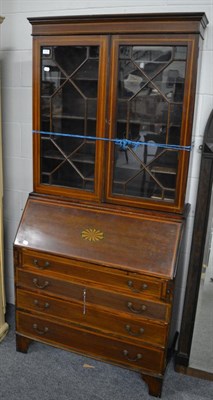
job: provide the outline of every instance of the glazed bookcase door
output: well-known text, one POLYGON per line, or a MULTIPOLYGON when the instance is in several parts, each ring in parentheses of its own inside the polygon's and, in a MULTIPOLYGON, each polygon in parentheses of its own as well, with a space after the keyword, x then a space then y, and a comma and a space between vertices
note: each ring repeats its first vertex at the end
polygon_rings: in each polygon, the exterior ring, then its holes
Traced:
POLYGON ((101 197, 102 188, 103 158, 104 141, 99 139, 105 135, 106 68, 107 38, 91 37, 81 37, 54 39, 45 37, 34 41, 34 56, 36 61, 34 67, 34 104, 38 106, 34 110, 34 175, 35 191, 40 193, 60 195, 76 198, 98 201, 101 197))
POLYGON ((110 202, 161 209, 166 210, 181 211, 184 203, 185 179, 189 156, 189 152, 184 149, 190 145, 190 121, 185 119, 190 110, 190 96, 194 96, 193 88, 191 88, 191 74, 193 63, 186 61, 195 57, 193 41, 184 39, 176 41, 163 38, 153 39, 147 39, 135 36, 123 38, 115 37, 112 46, 113 73, 110 93, 111 99, 111 122, 110 137, 130 141, 122 146, 113 142, 108 143, 110 147, 108 163, 108 169, 107 198, 110 202))

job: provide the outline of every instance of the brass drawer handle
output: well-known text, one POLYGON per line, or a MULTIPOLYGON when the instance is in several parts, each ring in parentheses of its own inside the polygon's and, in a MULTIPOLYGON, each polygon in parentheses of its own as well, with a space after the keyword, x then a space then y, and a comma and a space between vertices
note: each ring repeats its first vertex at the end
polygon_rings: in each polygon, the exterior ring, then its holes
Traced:
POLYGON ((43 303, 45 304, 40 304, 38 300, 36 298, 34 301, 34 305, 40 309, 44 310, 48 308, 49 308, 49 303, 47 302, 43 303))
POLYGON ((33 259, 33 264, 39 269, 44 269, 50 266, 50 264, 47 260, 44 264, 44 265, 39 264, 39 261, 37 259, 33 259))
POLYGON ((135 358, 130 358, 129 356, 129 352, 127 350, 123 350, 123 354, 128 360, 128 361, 132 362, 136 362, 140 360, 141 358, 142 360, 142 354, 138 353, 135 358))
POLYGON ((33 281, 33 283, 37 288, 42 289, 46 288, 49 284, 48 280, 47 282, 46 280, 43 284, 39 284, 39 282, 37 278, 34 278, 33 281))
POLYGON ((127 284, 129 288, 130 288, 132 292, 136 293, 140 293, 147 289, 148 289, 148 285, 144 283, 143 285, 142 283, 141 289, 137 290, 139 289, 134 288, 134 283, 130 280, 128 280, 127 284))
POLYGON ((138 309, 134 308, 133 304, 130 302, 128 302, 127 305, 130 311, 136 314, 141 314, 148 309, 147 308, 145 305, 140 305, 142 306, 138 309))
POLYGON ((141 328, 137 331, 139 332, 134 332, 131 330, 131 326, 129 325, 125 325, 125 328, 129 334, 136 337, 140 337, 144 332, 144 328, 141 328))
POLYGON ((34 325, 33 323, 33 328, 36 332, 37 333, 40 335, 43 335, 47 333, 49 329, 47 328, 49 327, 44 327, 44 329, 42 330, 38 329, 38 325, 35 323, 34 325))

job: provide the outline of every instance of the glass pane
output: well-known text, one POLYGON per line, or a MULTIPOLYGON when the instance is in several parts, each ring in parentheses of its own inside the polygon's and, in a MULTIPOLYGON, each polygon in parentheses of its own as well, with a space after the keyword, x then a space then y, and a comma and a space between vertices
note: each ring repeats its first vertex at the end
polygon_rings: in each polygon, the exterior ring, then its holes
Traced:
POLYGON ((47 184, 94 191, 95 161, 95 140, 86 137, 91 136, 96 137, 96 124, 97 102, 99 59, 99 46, 53 46, 51 47, 42 47, 41 52, 41 73, 42 77, 41 90, 41 130, 47 133, 41 135, 41 182, 47 184))
POLYGON ((98 60, 87 60, 84 65, 80 68, 73 78, 73 82, 75 83, 82 95, 88 98, 95 98, 97 97, 97 93, 98 71, 98 60))
POLYGON ((95 147, 94 142, 78 139, 74 140, 68 137, 64 138, 64 137, 50 135, 43 137, 41 143, 43 156, 41 160, 42 174, 44 181, 43 183, 48 183, 54 185, 59 185, 58 181, 60 178, 60 185, 64 186, 88 189, 93 186, 94 174, 94 167, 95 147))
POLYGON ((81 65, 83 63, 87 60, 88 56, 89 48, 86 46, 57 46, 52 48, 53 56, 56 65, 58 65, 61 71, 62 70, 68 76, 72 76, 78 69, 81 65))
POLYGON ((149 46, 133 46, 133 52, 132 57, 135 63, 139 69, 143 71, 144 75, 150 78, 158 73, 170 62, 172 57, 173 51, 172 47, 149 46))
POLYGON ((160 199, 164 200, 171 201, 175 199, 176 174, 178 163, 178 152, 171 150, 166 150, 158 147, 155 156, 149 166, 153 182, 153 193, 151 194, 152 198, 160 199))
POLYGON ((174 59, 177 60, 186 60, 187 58, 187 47, 185 46, 175 46, 174 49, 174 59))
POLYGON ((114 171, 112 187, 113 194, 122 194, 128 196, 147 198, 163 201, 174 202, 176 197, 176 181, 178 166, 178 148, 171 149, 170 145, 179 146, 180 142, 186 63, 187 48, 183 46, 120 46, 119 52, 118 85, 118 91, 115 138, 126 139, 130 141, 122 147, 115 144, 114 157, 114 171))
POLYGON ((155 87, 159 94, 163 95, 167 98, 169 102, 175 101, 176 102, 183 102, 184 87, 185 73, 185 69, 186 65, 184 61, 176 61, 171 63, 168 67, 164 69, 162 73, 158 74, 153 80, 155 87))

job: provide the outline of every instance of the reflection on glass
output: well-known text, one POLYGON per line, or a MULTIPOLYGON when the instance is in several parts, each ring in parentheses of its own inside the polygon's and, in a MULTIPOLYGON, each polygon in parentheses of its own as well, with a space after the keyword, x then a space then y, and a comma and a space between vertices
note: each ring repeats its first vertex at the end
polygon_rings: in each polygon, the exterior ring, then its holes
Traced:
POLYGON ((115 152, 114 156, 115 162, 113 181, 113 193, 160 200, 174 202, 176 193, 176 178, 178 166, 178 150, 167 149, 165 145, 180 145, 180 138, 186 62, 187 48, 183 46, 119 46, 118 92, 116 128, 116 136, 121 139, 126 139, 138 142, 137 146, 127 146, 124 152, 115 147, 115 152), (139 142, 145 143, 140 146, 139 142))
POLYGON ((87 136, 96 136, 97 91, 99 60, 99 46, 52 46, 50 47, 42 47, 41 52, 41 130, 51 134, 41 135, 41 183, 48 184, 94 191, 95 140, 88 140, 87 136), (76 135, 80 135, 80 138, 66 136, 67 134, 76 135))

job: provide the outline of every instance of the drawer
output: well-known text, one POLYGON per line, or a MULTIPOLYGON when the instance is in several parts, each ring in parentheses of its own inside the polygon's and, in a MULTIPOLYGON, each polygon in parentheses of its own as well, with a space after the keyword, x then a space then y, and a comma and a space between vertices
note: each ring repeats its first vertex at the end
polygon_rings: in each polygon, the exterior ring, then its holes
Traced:
POLYGON ((140 299, 136 297, 123 295, 112 291, 108 291, 101 288, 84 285, 69 281, 65 281, 61 279, 43 274, 38 274, 20 269, 16 269, 16 281, 17 287, 37 291, 41 294, 44 293, 64 299, 80 302, 83 313, 88 304, 91 304, 115 310, 118 312, 124 312, 132 315, 136 315, 145 318, 163 321, 168 321, 170 316, 171 305, 158 301, 153 301, 146 299, 140 299))
POLYGON ((164 350, 163 350, 149 346, 139 346, 113 338, 93 332, 89 332, 82 329, 77 329, 76 327, 54 322, 54 319, 47 319, 21 312, 17 312, 17 316, 16 320, 17 324, 17 333, 36 340, 63 348, 96 358, 132 368, 141 371, 152 371, 152 373, 162 373, 164 369, 164 350))
POLYGON ((152 344, 156 346, 164 347, 166 342, 168 329, 168 324, 159 324, 146 320, 142 320, 136 316, 130 317, 132 316, 125 317, 122 313, 121 315, 111 312, 109 313, 104 309, 90 305, 87 306, 84 313, 82 311, 82 304, 56 299, 52 297, 40 295, 36 293, 26 291, 19 289, 16 295, 16 302, 17 308, 40 313, 44 315, 58 318, 77 324, 84 326, 90 329, 102 331, 115 336, 126 337, 129 341, 138 342, 136 341, 152 344))
POLYGON ((165 280, 153 277, 149 277, 145 275, 141 275, 127 271, 122 271, 118 269, 95 265, 84 262, 65 259, 58 257, 36 252, 23 250, 22 257, 22 264, 24 268, 35 268, 36 271, 42 270, 51 271, 70 276, 77 279, 89 281, 108 286, 116 287, 116 290, 126 291, 126 293, 131 293, 155 297, 159 299, 161 298, 168 299, 170 290, 168 286, 168 282, 165 280))

